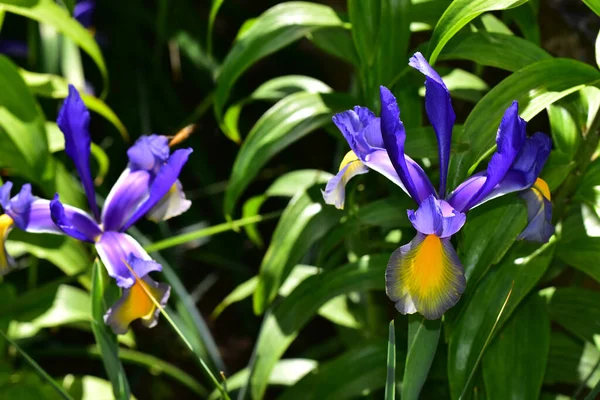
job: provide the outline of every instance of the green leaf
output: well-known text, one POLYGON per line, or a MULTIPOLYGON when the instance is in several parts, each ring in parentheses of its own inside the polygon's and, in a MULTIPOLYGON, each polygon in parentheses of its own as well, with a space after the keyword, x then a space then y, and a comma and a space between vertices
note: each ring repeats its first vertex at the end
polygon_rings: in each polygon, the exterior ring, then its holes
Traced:
POLYGON ((347 5, 350 22, 353 25, 351 31, 354 43, 363 67, 368 68, 372 67, 375 53, 379 46, 378 40, 380 27, 381 5, 379 0, 349 0, 347 5))
MULTIPOLYGON (((38 363, 33 359, 15 342, 10 339, 4 332, 0 330, 0 335, 15 348, 33 369, 47 382, 48 382, 60 397, 66 400, 73 400, 73 398, 51 377, 44 369, 40 367, 38 363)), ((18 397, 24 396, 23 395, 22 387, 18 397)), ((3 395, 7 395, 6 390, 3 395)))
POLYGON ((410 13, 411 31, 414 32, 428 30, 432 30, 444 12, 452 2, 452 0, 411 0, 412 5, 410 13))
POLYGON ((583 0, 584 3, 595 13, 599 16, 600 16, 600 1, 598 0, 583 0))
MULTIPOLYGON (((69 81, 58 75, 35 73, 20 68, 19 73, 31 91, 36 95, 43 97, 58 99, 63 99, 67 97, 68 93, 68 87, 69 81)), ((100 99, 80 91, 81 97, 85 104, 90 110, 94 111, 103 117, 115 127, 125 141, 130 141, 129 135, 125 127, 115 113, 100 99)))
POLYGON ((44 123, 45 119, 38 105, 11 60, 4 56, 0 55, 0 101, 0 140, 2 144, 0 151, 0 166, 13 168, 27 179, 35 182, 52 181, 54 171, 48 169, 49 157, 44 123))
POLYGON ((472 61, 482 65, 498 68, 514 72, 529 65, 541 60, 550 59, 551 57, 546 51, 526 40, 516 36, 498 33, 476 32, 459 34, 447 43, 439 57, 439 60, 450 60, 459 59, 472 61))
POLYGON ((597 36, 595 43, 595 57, 597 65, 600 69, 600 31, 599 34, 597 36))
POLYGON ((288 75, 272 79, 264 83, 260 86, 247 98, 235 104, 227 109, 221 125, 221 128, 227 137, 237 143, 241 143, 242 139, 238 127, 238 122, 243 107, 251 101, 260 100, 277 101, 293 93, 302 91, 313 93, 327 93, 333 91, 330 87, 315 78, 299 75, 288 75))
MULTIPOLYGON (((408 59, 407 55, 410 36, 410 14, 412 9, 410 0, 378 0, 371 3, 380 4, 381 9, 381 13, 379 25, 379 37, 374 68, 377 69, 376 76, 379 84, 389 85, 392 82, 396 75, 401 72, 406 65, 408 59)), ((370 42, 370 46, 375 47, 370 42)))
POLYGON ((571 335, 565 333, 553 331, 550 338, 550 349, 544 379, 544 385, 555 385, 559 383, 572 385, 580 383, 587 379, 586 386, 591 388, 600 381, 600 370, 597 369, 598 361, 600 361, 600 353, 596 347, 588 342, 584 343, 571 335))
POLYGON ((269 247, 260 267, 259 282, 253 297, 254 310, 256 314, 262 314, 270 303, 274 300, 281 285, 292 269, 302 258, 311 246, 315 243, 330 229, 338 222, 342 214, 337 209, 324 205, 321 192, 314 186, 310 191, 299 193, 293 197, 283 213, 274 233, 269 247))
POLYGON ((600 79, 600 72, 588 65, 574 60, 566 59, 552 59, 536 62, 514 73, 490 90, 486 95, 475 107, 465 122, 464 129, 457 140, 470 144, 470 151, 454 155, 451 161, 449 176, 454 177, 450 187, 455 187, 485 156, 494 146, 495 135, 502 117, 507 107, 515 100, 519 101, 520 109, 520 115, 526 122, 530 120, 549 105, 574 92, 579 90, 588 85, 595 85, 600 79))
POLYGON ((344 27, 336 27, 332 28, 322 28, 307 35, 307 38, 320 49, 330 54, 355 66, 359 66, 360 62, 358 54, 354 45, 350 31, 344 27))
POLYGON ((600 230, 598 227, 598 216, 594 214, 594 210, 584 205, 575 205, 569 209, 568 215, 563 223, 561 238, 557 246, 557 257, 572 266, 587 274, 598 282, 600 282, 600 269, 597 264, 598 256, 600 253, 600 230))
POLYGON ((508 35, 514 35, 510 28, 501 20, 491 13, 485 13, 478 19, 483 26, 483 30, 477 21, 472 25, 472 29, 476 31, 481 31, 489 33, 498 33, 508 35))
POLYGON ((52 0, 2 0, 0 3, 0 11, 5 11, 9 12, 33 19, 43 24, 50 25, 78 44, 92 59, 96 64, 99 69, 104 81, 104 85, 102 99, 106 96, 108 89, 108 74, 102 54, 95 40, 87 30, 77 21, 70 16, 68 12, 52 0))
MULTIPOLYGON (((277 178, 262 195, 253 197, 245 202, 243 208, 243 219, 259 215, 260 209, 263 203, 270 197, 292 197, 297 193, 305 191, 310 187, 317 184, 325 184, 333 175, 324 171, 307 169, 292 171, 277 178)), ((257 229, 256 224, 252 224, 244 227, 249 238, 259 247, 263 247, 264 243, 257 229)))
POLYGON ((207 51, 209 55, 212 55, 212 41, 214 22, 218 13, 218 12, 224 1, 225 0, 212 0, 212 3, 210 11, 209 18, 207 34, 207 51))
POLYGON ((550 316, 552 320, 558 323, 570 332, 580 338, 594 344, 600 348, 600 339, 598 336, 598 326, 600 326, 600 294, 596 291, 589 290, 581 288, 569 287, 571 288, 557 288, 552 295, 549 305, 550 316))
POLYGON ((105 369, 113 387, 113 393, 116 399, 123 400, 129 400, 130 396, 130 391, 128 381, 124 370, 118 356, 119 348, 115 335, 105 323, 103 317, 109 307, 108 304, 113 304, 116 296, 112 293, 107 293, 117 287, 108 286, 112 284, 107 280, 108 276, 103 266, 99 260, 95 260, 92 269, 92 288, 91 292, 92 300, 92 305, 91 309, 92 317, 92 329, 96 342, 98 348, 102 355, 102 359, 104 363, 105 369))
POLYGON ((487 397, 491 400, 501 400, 513 398, 535 399, 539 397, 543 381, 550 343, 550 323, 546 302, 535 292, 518 307, 502 329, 498 333, 486 351, 482 361, 482 367, 487 397))
POLYGON ((225 194, 224 211, 226 215, 232 216, 237 200, 259 171, 272 157, 297 140, 329 122, 334 112, 349 107, 350 102, 347 97, 331 94, 325 94, 300 92, 289 95, 270 108, 255 124, 239 151, 233 166, 229 183, 225 194))
POLYGON ((581 140, 581 134, 577 123, 568 108, 565 107, 558 103, 547 106, 548 116, 550 123, 554 147, 559 151, 563 153, 572 159, 577 151, 581 140))
MULTIPOLYGON (((363 257, 359 262, 313 276, 302 282, 289 296, 284 299, 270 312, 265 317, 254 350, 255 357, 252 365, 248 391, 253 399, 263 398, 268 379, 277 362, 296 337, 301 329, 313 316, 322 305, 336 296, 354 291, 365 291, 371 289, 383 289, 383 277, 389 254, 363 257)), ((385 372, 385 347, 380 365, 385 372)), ((382 386, 384 382, 382 378, 384 371, 379 377, 382 386)))
MULTIPOLYGON (((448 374, 452 398, 456 399, 469 389, 467 385, 470 379, 476 372, 479 361, 484 353, 486 345, 493 338, 522 300, 542 277, 553 257, 554 242, 552 241, 540 248, 536 245, 521 244, 505 257, 503 262, 488 272, 476 287, 473 294, 463 306, 462 311, 453 328, 448 348, 448 374)), ((473 285, 474 281, 467 279, 467 285, 473 285)))
POLYGON ((435 355, 439 339, 441 328, 441 320, 427 320, 423 317, 417 314, 409 315, 408 351, 406 359, 402 389, 402 400, 408 400, 419 399, 419 395, 425 382, 435 355))
MULTIPOLYGON (((476 75, 458 68, 453 70, 448 74, 441 77, 450 92, 453 99, 458 99, 477 103, 481 98, 489 89, 488 84, 476 75)), ((419 95, 423 97, 425 96, 425 89, 424 87, 419 90, 419 95)))
MULTIPOLYGON (((69 393, 79 400, 84 400, 107 399, 113 398, 112 384, 108 381, 94 376, 85 375, 83 376, 73 377, 73 375, 67 375, 64 380, 68 382, 68 387, 69 393)), ((132 395, 130 400, 135 400, 135 397, 132 395)))
POLYGON ((514 21, 521 31, 525 39, 539 46, 540 44, 540 28, 537 20, 537 16, 533 6, 529 1, 527 3, 515 8, 513 8, 504 12, 506 18, 510 21, 510 20, 514 21))
MULTIPOLYGON (((279 400, 310 400, 333 399, 348 399, 360 397, 365 393, 372 392, 383 387, 385 382, 382 378, 386 371, 386 342, 382 341, 362 343, 332 360, 321 364, 292 387, 284 391, 279 400)), ((398 354, 399 358, 404 354, 398 354)))
POLYGON ((429 44, 430 54, 430 63, 434 65, 440 52, 447 42, 461 29, 472 20, 485 12, 508 9, 523 4, 528 0, 454 0, 446 10, 436 25, 429 44))
POLYGON ((234 84, 241 74, 254 63, 265 56, 274 52, 303 37, 309 33, 321 28, 341 26, 343 23, 334 10, 327 6, 306 2, 285 2, 271 8, 262 14, 251 27, 240 36, 224 61, 217 80, 217 88, 215 94, 215 112, 220 120, 223 108, 234 84))

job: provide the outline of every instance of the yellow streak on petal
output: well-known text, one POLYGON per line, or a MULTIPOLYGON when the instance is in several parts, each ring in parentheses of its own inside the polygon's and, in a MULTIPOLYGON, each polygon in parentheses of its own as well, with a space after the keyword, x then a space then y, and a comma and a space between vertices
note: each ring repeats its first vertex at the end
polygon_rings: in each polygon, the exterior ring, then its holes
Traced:
POLYGON ((416 294, 423 299, 431 296, 432 294, 437 293, 444 288, 445 279, 444 278, 444 264, 441 241, 436 235, 428 235, 411 258, 407 258, 407 268, 403 268, 403 280, 409 287, 409 293, 416 294))
POLYGON ((6 274, 11 268, 8 256, 6 252, 4 244, 7 238, 8 234, 12 228, 14 222, 12 218, 5 214, 0 215, 0 241, 1 239, 0 248, 0 275, 6 274))
POLYGON ((147 321, 152 319, 156 306, 146 293, 150 292, 155 298, 160 297, 160 293, 155 289, 150 287, 141 279, 136 279, 135 283, 130 289, 122 304, 117 309, 113 310, 115 314, 114 318, 118 321, 120 325, 127 326, 133 321, 139 318, 147 321))
MULTIPOLYGON (((355 161, 359 161, 359 159, 357 155, 352 151, 349 151, 344 157, 340 165, 339 170, 340 171, 347 165, 355 161)), ((351 169, 352 167, 348 168, 351 169)))
POLYGON ((537 190, 540 194, 548 200, 551 200, 551 195, 548 184, 542 179, 541 178, 537 178, 533 186, 533 189, 537 190))

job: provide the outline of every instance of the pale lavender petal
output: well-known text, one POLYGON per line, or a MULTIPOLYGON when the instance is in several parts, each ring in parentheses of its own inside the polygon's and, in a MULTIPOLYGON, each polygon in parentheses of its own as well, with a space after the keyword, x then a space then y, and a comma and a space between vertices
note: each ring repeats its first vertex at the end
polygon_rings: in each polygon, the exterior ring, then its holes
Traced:
POLYGON ((328 181, 325 189, 322 193, 326 204, 334 205, 337 209, 343 209, 345 200, 345 186, 350 179, 357 175, 367 173, 369 169, 359 160, 357 159, 348 163, 333 177, 328 181))
POLYGON ((164 221, 184 213, 191 207, 192 201, 187 200, 182 188, 181 182, 178 179, 167 194, 160 200, 158 204, 151 209, 147 214, 147 218, 152 221, 157 222, 164 221))

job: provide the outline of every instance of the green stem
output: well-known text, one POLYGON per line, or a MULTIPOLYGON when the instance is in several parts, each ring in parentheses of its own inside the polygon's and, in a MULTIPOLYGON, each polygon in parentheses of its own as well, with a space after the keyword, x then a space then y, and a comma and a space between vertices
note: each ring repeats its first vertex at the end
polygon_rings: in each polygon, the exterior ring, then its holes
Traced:
POLYGON ((206 237, 231 230, 235 230, 243 226, 273 219, 279 217, 283 211, 277 211, 263 215, 258 215, 227 222, 188 233, 183 234, 156 242, 145 247, 145 251, 152 252, 162 250, 179 245, 205 237, 206 237))
POLYGON ((590 164, 593 160, 593 156, 597 148, 600 141, 600 108, 599 108, 587 132, 584 132, 584 139, 580 146, 574 159, 576 163, 575 167, 557 191, 554 201, 553 223, 555 224, 561 220, 570 202, 572 196, 580 185, 582 178, 590 164))

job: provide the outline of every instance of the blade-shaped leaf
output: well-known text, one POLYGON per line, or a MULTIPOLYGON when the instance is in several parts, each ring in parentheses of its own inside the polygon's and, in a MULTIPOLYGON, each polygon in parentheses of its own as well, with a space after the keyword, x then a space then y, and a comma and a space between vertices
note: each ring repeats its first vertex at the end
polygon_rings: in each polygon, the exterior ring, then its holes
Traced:
MULTIPOLYGON (((339 295, 353 291, 363 291, 371 289, 383 289, 383 280, 384 272, 389 256, 389 254, 366 257, 355 263, 311 277, 302 282, 289 296, 282 300, 272 312, 267 313, 263 322, 254 350, 254 356, 247 391, 253 399, 261 399, 265 391, 268 378, 277 362, 305 324, 313 317, 319 308, 329 300, 339 295)), ((382 371, 385 371, 385 345, 381 362, 382 371)), ((381 374, 379 378, 382 386, 384 381, 381 374)))
POLYGON ((226 215, 232 215, 238 198, 263 166, 276 154, 300 138, 329 122, 331 117, 335 111, 349 108, 354 104, 346 97, 333 94, 325 94, 301 92, 289 95, 270 108, 259 120, 252 129, 237 155, 232 171, 224 202, 224 210, 226 215))
POLYGON ((242 35, 238 35, 236 43, 224 61, 217 80, 217 87, 215 95, 215 111, 220 120, 224 106, 235 82, 244 71, 261 58, 278 50, 312 32, 320 28, 342 26, 343 23, 334 10, 327 6, 306 2, 285 2, 271 8, 261 15, 242 35))
POLYGON ((570 332, 580 338, 596 345, 600 347, 600 342, 598 338, 598 326, 600 326, 600 294, 596 291, 588 290, 581 288, 570 287, 568 288, 557 288, 552 295, 549 305, 550 318, 561 325, 570 332))
POLYGON ((528 0, 455 0, 446 10, 436 25, 429 44, 430 54, 430 64, 434 64, 440 52, 447 42, 461 29, 472 20, 485 12, 491 11, 508 9, 523 4, 528 0))
POLYGON ((115 298, 114 292, 115 286, 111 286, 108 281, 108 276, 99 260, 95 260, 92 269, 92 288, 91 292, 92 300, 92 305, 91 309, 92 317, 92 329, 98 348, 102 355, 102 359, 108 376, 112 384, 115 398, 121 400, 129 400, 130 396, 129 384, 124 370, 118 356, 119 348, 116 337, 109 328, 105 325, 103 317, 108 308, 107 301, 111 304, 115 298))
POLYGON ((375 52, 379 45, 378 41, 380 25, 381 5, 379 0, 348 0, 348 11, 350 22, 353 26, 351 31, 355 47, 360 57, 362 66, 369 69, 373 64, 375 52))
POLYGON ((482 369, 486 390, 487 398, 491 400, 500 400, 520 397, 530 399, 538 398, 541 391, 550 344, 550 324, 547 306, 544 299, 535 293, 518 307, 502 329, 498 333, 487 349, 482 361, 482 369))
POLYGON ((283 213, 274 233, 269 247, 261 265, 258 285, 254 294, 253 301, 255 313, 262 314, 270 303, 274 300, 281 285, 292 269, 302 258, 308 249, 339 221, 343 213, 332 207, 323 206, 322 194, 318 188, 314 187, 305 193, 299 193, 293 197, 283 213))
POLYGON ((418 314, 409 315, 408 353, 406 357, 402 390, 402 400, 408 400, 419 399, 419 395, 424 384, 435 355, 439 339, 441 328, 441 320, 427 320, 418 314))

